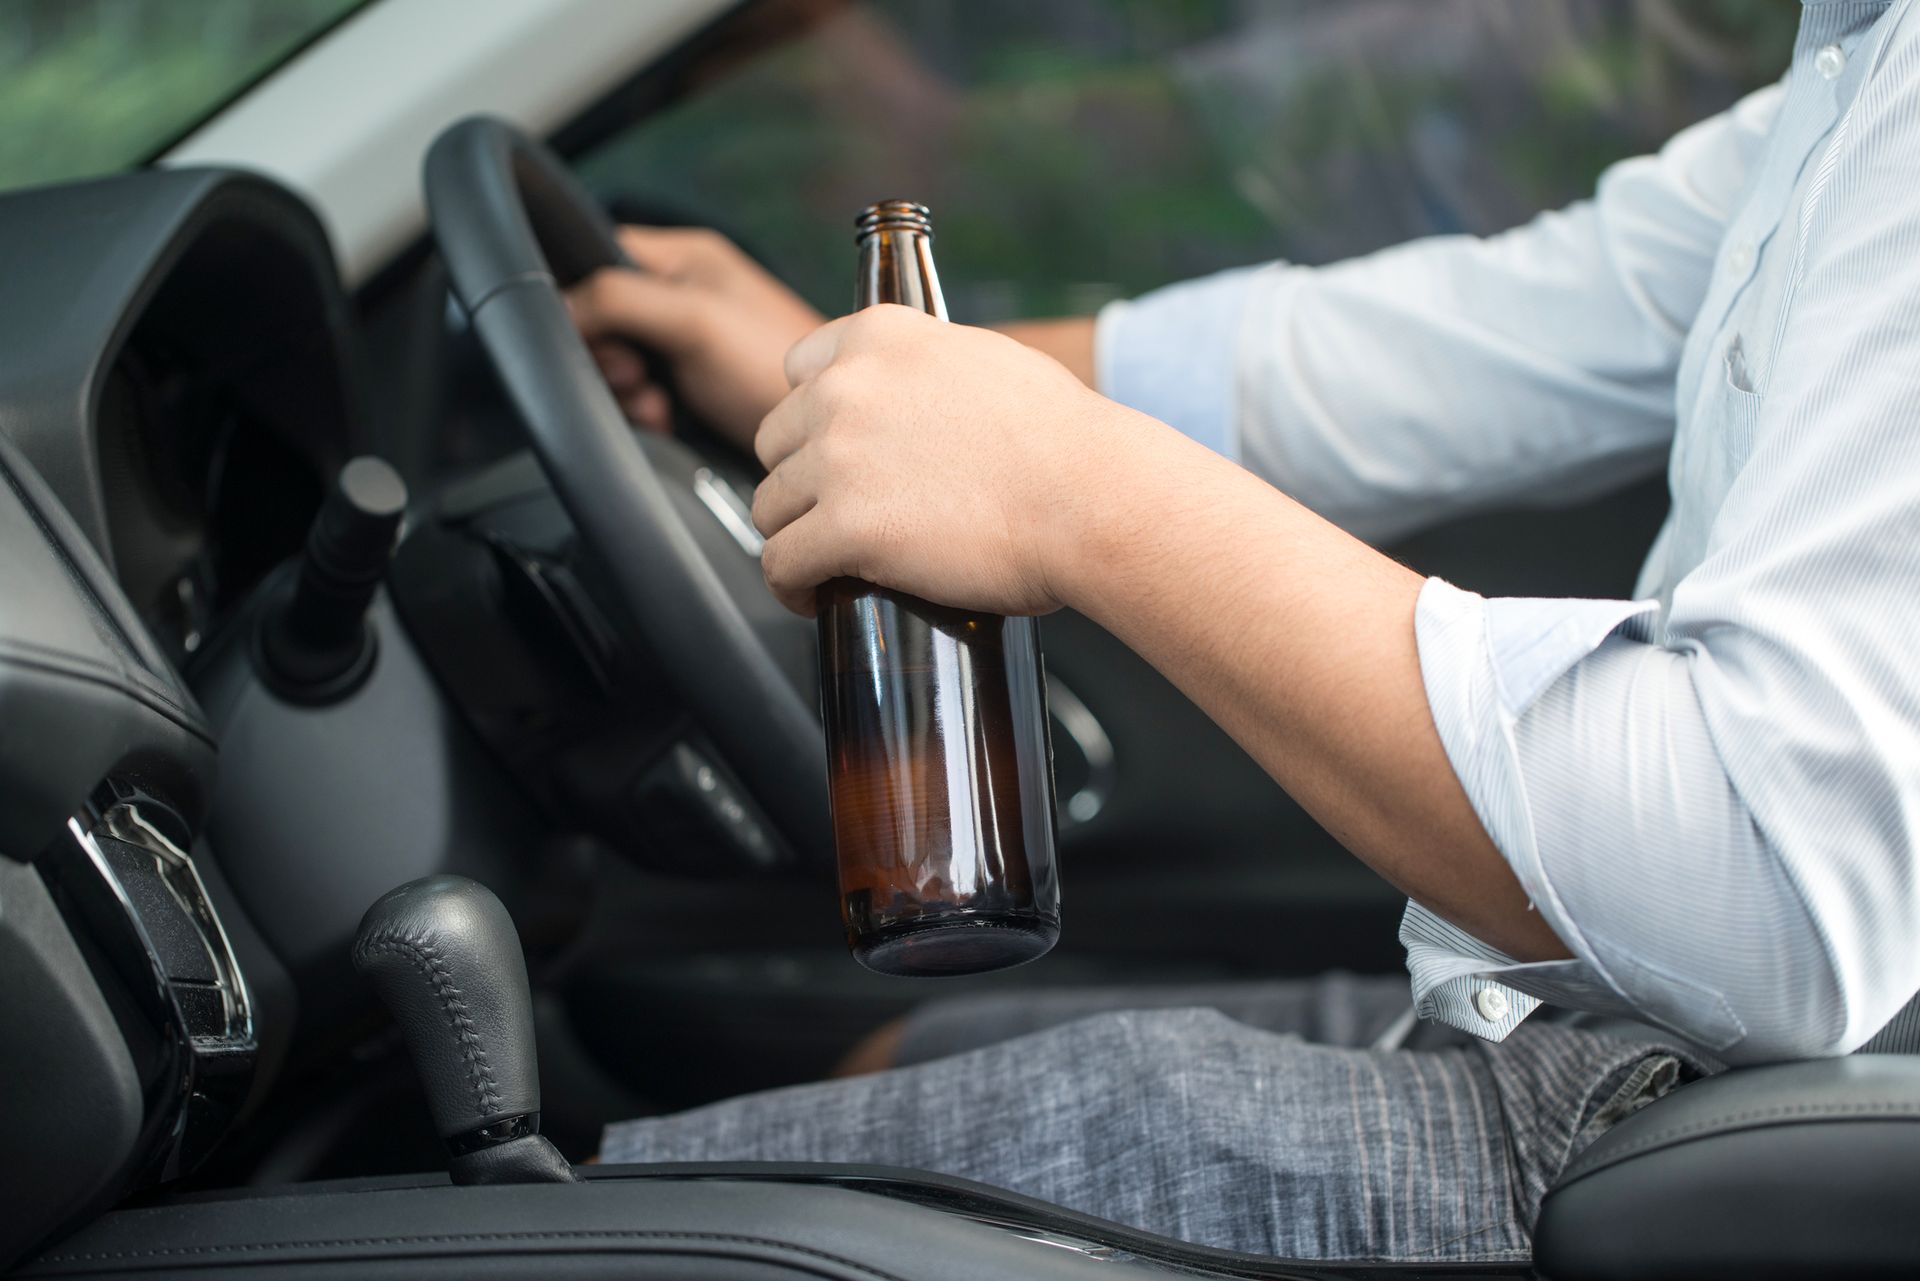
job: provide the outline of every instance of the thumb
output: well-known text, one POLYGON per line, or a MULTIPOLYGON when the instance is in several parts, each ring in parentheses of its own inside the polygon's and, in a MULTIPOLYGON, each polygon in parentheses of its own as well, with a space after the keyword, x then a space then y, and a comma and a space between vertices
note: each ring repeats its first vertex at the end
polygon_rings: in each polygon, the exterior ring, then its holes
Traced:
POLYGON ((761 555, 764 579, 774 595, 785 608, 803 617, 812 617, 817 613, 816 590, 819 585, 843 572, 836 558, 837 549, 828 533, 829 522, 816 506, 775 532, 764 544, 761 555))
POLYGON ((687 331, 697 302, 684 287, 663 278, 624 268, 603 268, 566 292, 565 302, 576 326, 587 341, 608 337, 625 338, 666 353, 685 346, 687 331))

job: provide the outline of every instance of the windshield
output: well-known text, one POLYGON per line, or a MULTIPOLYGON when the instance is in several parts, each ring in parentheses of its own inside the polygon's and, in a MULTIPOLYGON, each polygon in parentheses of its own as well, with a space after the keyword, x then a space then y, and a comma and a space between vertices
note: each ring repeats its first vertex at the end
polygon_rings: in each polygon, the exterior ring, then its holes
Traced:
POLYGON ((0 189, 104 174, 142 164, 367 0, 7 0, 0 23, 0 189))

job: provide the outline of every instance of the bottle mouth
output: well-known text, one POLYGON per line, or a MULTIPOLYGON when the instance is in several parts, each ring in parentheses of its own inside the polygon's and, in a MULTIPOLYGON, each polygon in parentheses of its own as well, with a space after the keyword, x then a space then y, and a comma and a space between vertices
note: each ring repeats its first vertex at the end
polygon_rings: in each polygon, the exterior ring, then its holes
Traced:
POLYGON ((930 212, 926 206, 913 201, 896 199, 879 202, 868 206, 856 218, 856 242, 883 231, 907 231, 932 236, 930 212))

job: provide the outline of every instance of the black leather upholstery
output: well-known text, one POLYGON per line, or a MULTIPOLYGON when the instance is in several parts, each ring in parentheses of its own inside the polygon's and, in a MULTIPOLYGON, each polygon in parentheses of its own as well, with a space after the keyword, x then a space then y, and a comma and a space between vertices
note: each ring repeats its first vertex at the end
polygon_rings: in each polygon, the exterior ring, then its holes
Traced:
POLYGON ((369 910, 353 949, 354 965, 377 989, 398 1022, 426 1091, 438 1133, 446 1139, 541 1109, 528 983, 516 928, 497 897, 467 877, 440 875, 408 883, 382 897, 369 910))
POLYGON ((965 1217, 843 1188, 771 1183, 602 1179, 569 1185, 375 1187, 361 1190, 306 1189, 118 1210, 27 1265, 22 1276, 135 1276, 215 1274, 230 1281, 267 1277, 454 1278, 494 1277, 736 1279, 809 1277, 853 1281, 976 1281, 980 1278, 1018 1278, 1024 1281, 1134 1281, 1175 1275, 1142 1263, 1100 1258, 1032 1240, 965 1217))
POLYGON ((1740 1070, 1690 1085, 1616 1126, 1575 1160, 1546 1199, 1535 1232, 1536 1265, 1551 1281, 1651 1281, 1655 1279, 1920 1277, 1920 1056, 1857 1055, 1841 1059, 1740 1070))

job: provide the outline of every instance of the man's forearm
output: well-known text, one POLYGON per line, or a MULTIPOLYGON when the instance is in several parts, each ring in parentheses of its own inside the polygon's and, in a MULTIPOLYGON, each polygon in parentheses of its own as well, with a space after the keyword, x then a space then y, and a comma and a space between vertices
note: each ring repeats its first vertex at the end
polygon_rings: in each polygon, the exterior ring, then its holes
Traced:
POLYGON ((1224 728, 1334 836, 1407 894, 1521 960, 1566 956, 1568 951, 1528 906, 1518 879, 1486 835, 1447 759, 1424 694, 1413 618, 1423 579, 1290 500, 1248 472, 1152 421, 1120 410, 1136 439, 1093 467, 1085 498, 1066 503, 1049 536, 1061 546, 1056 592, 1154 664, 1224 728))

